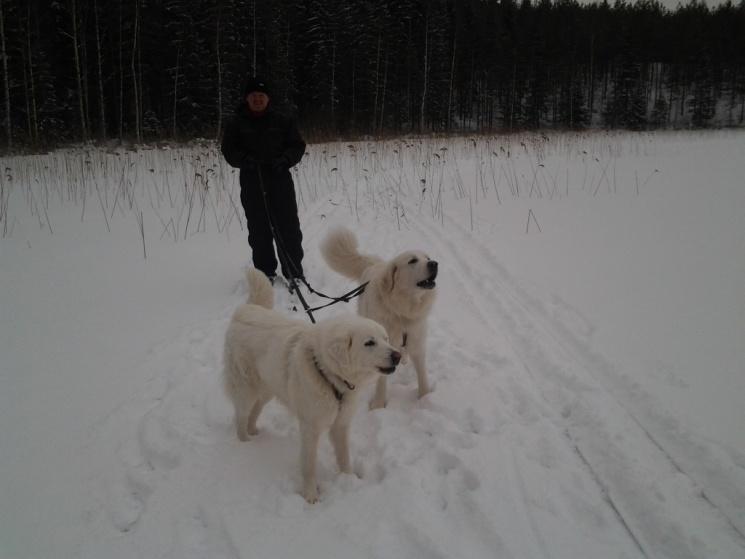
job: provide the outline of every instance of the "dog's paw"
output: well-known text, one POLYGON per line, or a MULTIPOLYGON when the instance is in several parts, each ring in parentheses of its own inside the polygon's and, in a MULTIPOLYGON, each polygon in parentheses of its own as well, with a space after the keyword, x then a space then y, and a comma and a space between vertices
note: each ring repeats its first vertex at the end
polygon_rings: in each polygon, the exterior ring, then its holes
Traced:
POLYGON ((418 398, 421 399, 427 395, 435 391, 436 386, 436 382, 432 381, 432 382, 419 383, 418 388, 418 398))
POLYGON ((370 410, 381 409, 386 407, 386 401, 375 398, 370 402, 369 407, 370 410))
POLYGON ((318 502, 318 490, 317 486, 313 485, 312 487, 307 487, 303 490, 302 495, 306 501, 310 504, 314 504, 318 502))
POLYGON ((257 435, 259 431, 255 428, 251 429, 250 428, 242 429, 238 428, 237 433, 238 439, 242 442, 247 442, 253 437, 257 435))

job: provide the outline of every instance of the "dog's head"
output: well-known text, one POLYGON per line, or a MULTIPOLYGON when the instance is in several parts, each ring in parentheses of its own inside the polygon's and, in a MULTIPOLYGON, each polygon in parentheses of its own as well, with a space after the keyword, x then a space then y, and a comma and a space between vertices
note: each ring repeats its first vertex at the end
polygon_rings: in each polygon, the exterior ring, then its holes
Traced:
POLYGON ((431 290, 436 287, 436 279, 438 272, 438 262, 430 258, 426 253, 419 251, 407 251, 400 254, 388 263, 382 282, 383 290, 391 292, 395 290, 404 291, 431 290))
POLYGON ((373 320, 354 315, 331 319, 322 323, 323 333, 321 350, 327 365, 333 366, 334 373, 353 384, 362 383, 373 378, 378 374, 392 374, 402 358, 400 354, 389 342, 385 328, 373 320))

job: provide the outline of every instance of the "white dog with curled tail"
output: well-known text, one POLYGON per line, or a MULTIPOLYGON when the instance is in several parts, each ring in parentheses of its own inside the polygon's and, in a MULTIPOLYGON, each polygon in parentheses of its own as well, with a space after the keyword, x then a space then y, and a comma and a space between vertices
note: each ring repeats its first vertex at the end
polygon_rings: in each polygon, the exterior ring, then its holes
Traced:
MULTIPOLYGON (((410 356, 417 374, 419 398, 425 395, 430 391, 426 368, 425 350, 428 316, 435 299, 438 264, 422 251, 406 251, 387 261, 379 257, 359 253, 356 235, 347 229, 341 228, 331 232, 321 244, 321 252, 329 266, 337 272, 357 282, 369 282, 358 301, 358 311, 360 315, 374 320, 385 327, 391 341, 405 357, 410 356)), ((380 377, 372 403, 370 408, 378 408, 386 406, 387 388, 386 378, 380 377)))
POLYGON ((273 290, 268 278, 253 268, 247 272, 250 293, 249 300, 235 311, 227 330, 224 351, 224 388, 235 409, 235 427, 238 438, 244 442, 257 433, 257 420, 264 406, 275 397, 298 418, 301 438, 301 468, 303 481, 302 494, 311 504, 319 498, 315 473, 317 449, 321 433, 328 430, 341 472, 350 473, 349 430, 361 386, 383 376, 393 373, 401 358, 400 354, 388 341, 388 335, 382 326, 372 320, 350 314, 325 320, 317 324, 291 319, 273 310, 273 290))

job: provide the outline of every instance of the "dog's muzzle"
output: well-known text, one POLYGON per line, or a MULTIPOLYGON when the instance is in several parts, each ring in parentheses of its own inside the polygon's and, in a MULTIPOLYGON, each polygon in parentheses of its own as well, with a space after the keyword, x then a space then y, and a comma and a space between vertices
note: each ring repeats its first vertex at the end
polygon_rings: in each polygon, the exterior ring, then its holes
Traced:
POLYGON ((390 357, 391 367, 379 367, 379 371, 385 374, 390 374, 394 372, 401 359, 401 355, 398 351, 394 351, 390 353, 390 357))
POLYGON ((432 289, 436 287, 435 279, 436 279, 438 272, 438 262, 431 260, 427 264, 427 269, 430 274, 428 278, 424 280, 417 283, 417 286, 424 289, 432 289))

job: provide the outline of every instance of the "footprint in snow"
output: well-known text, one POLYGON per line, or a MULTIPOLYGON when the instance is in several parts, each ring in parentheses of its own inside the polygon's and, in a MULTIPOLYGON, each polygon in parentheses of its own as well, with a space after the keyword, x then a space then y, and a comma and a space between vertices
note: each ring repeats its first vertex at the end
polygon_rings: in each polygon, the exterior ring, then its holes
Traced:
POLYGON ((436 469, 439 474, 446 477, 451 477, 451 472, 458 473, 463 486, 469 491, 476 491, 480 486, 480 481, 479 476, 465 466, 459 458, 455 455, 446 451, 440 451, 436 459, 436 469))
POLYGON ((153 490, 147 471, 140 469, 132 469, 127 472, 122 481, 112 484, 109 488, 109 513, 112 523, 120 532, 125 533, 129 532, 139 520, 145 509, 147 500, 153 490))
POLYGON ((160 468, 169 469, 175 468, 180 464, 181 458, 180 449, 183 445, 180 436, 164 418, 154 415, 150 412, 140 422, 138 430, 138 441, 143 459, 154 469, 160 468))

